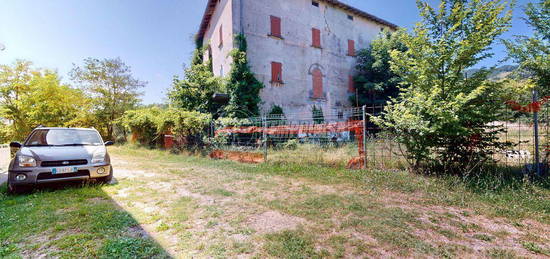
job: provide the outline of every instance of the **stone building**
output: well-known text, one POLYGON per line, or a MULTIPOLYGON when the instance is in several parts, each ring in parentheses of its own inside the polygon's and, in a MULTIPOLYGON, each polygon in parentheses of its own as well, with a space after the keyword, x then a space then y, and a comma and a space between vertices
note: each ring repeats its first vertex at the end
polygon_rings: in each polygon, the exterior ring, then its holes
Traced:
POLYGON ((210 53, 204 57, 212 57, 214 75, 225 76, 230 72, 232 60, 228 53, 234 48, 234 36, 243 32, 247 39, 249 63, 258 80, 262 81, 265 86, 261 93, 262 102, 261 110, 266 113, 275 105, 281 106, 286 114, 309 113, 313 106, 322 108, 325 114, 332 113, 336 110, 353 106, 349 99, 354 92, 353 75, 356 61, 355 56, 356 50, 364 48, 384 29, 395 30, 398 26, 336 0, 209 0, 206 9, 198 35, 209 48, 210 53))

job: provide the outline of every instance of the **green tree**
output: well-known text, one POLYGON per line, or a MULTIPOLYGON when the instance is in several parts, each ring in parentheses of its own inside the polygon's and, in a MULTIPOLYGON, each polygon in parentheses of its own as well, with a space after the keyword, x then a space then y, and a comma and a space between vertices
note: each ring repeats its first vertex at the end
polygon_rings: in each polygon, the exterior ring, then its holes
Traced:
POLYGON ((7 120, 8 124, 4 124, 2 131, 2 141, 19 140, 23 140, 35 126, 41 125, 54 127, 59 126, 90 126, 80 119, 89 116, 90 105, 90 101, 81 90, 72 88, 68 85, 62 84, 59 76, 56 72, 45 70, 34 69, 31 62, 24 61, 18 61, 12 66, 8 66, 4 65, 0 66, 0 117, 7 120))
POLYGON ((0 66, 0 98, 1 116, 9 126, 4 125, 2 132, 3 137, 7 140, 22 140, 25 134, 29 129, 29 122, 25 118, 25 111, 22 104, 25 97, 30 92, 31 86, 31 81, 37 72, 31 70, 32 63, 27 61, 17 60, 13 66, 3 65, 0 66))
POLYGON ((140 101, 139 96, 142 94, 137 90, 144 87, 146 83, 134 78, 130 67, 125 64, 120 58, 110 59, 104 59, 86 58, 81 66, 75 66, 70 74, 73 80, 79 83, 92 99, 94 112, 99 124, 95 127, 101 127, 105 132, 106 139, 114 140, 114 129, 116 121, 127 111, 135 107, 140 101))
POLYGON ((403 81, 400 95, 387 106, 383 116, 375 119, 381 125, 394 131, 398 137, 398 141, 406 147, 407 154, 415 169, 431 169, 435 172, 458 173, 474 172, 484 162, 490 158, 491 154, 507 145, 499 141, 497 136, 501 129, 488 126, 491 122, 498 121, 499 117, 496 111, 500 107, 501 83, 486 80, 489 70, 480 70, 467 77, 464 72, 482 60, 491 56, 490 47, 495 40, 510 27, 512 3, 499 0, 442 0, 438 11, 421 0, 417 1, 423 21, 417 24, 411 34, 403 37, 407 51, 392 50, 392 69, 403 81))
POLYGON ((261 100, 259 95, 261 90, 264 86, 260 81, 256 79, 248 64, 247 57, 247 46, 246 37, 240 34, 235 37, 235 42, 238 47, 232 51, 230 55, 233 60, 233 62, 227 85, 227 89, 230 99, 229 103, 225 108, 228 116, 240 118, 244 118, 260 114, 259 107, 261 100))
POLYGON ((196 111, 204 113, 217 114, 222 105, 213 101, 213 96, 215 93, 223 91, 223 81, 220 77, 215 77, 212 71, 212 59, 208 59, 208 61, 204 62, 203 57, 204 48, 198 46, 194 53, 191 66, 184 71, 184 79, 179 79, 176 75, 173 80, 172 88, 168 95, 173 107, 181 108, 190 111, 196 111))
POLYGON ((407 50, 400 37, 406 32, 402 31, 393 32, 385 30, 377 39, 373 40, 367 48, 359 51, 357 57, 357 67, 356 65, 357 75, 354 77, 356 89, 356 93, 349 98, 351 102, 359 106, 368 105, 366 106, 384 105, 392 98, 397 97, 399 90, 399 86, 402 81, 401 77, 392 71, 390 67, 391 58, 390 54, 392 50, 404 51, 407 50))
POLYGON ((525 9, 525 13, 527 16, 526 23, 533 29, 534 33, 533 37, 518 36, 513 40, 503 41, 508 49, 510 57, 514 60, 519 63, 522 69, 532 74, 537 90, 546 95, 550 94, 550 0, 540 0, 536 3, 529 3, 525 9))

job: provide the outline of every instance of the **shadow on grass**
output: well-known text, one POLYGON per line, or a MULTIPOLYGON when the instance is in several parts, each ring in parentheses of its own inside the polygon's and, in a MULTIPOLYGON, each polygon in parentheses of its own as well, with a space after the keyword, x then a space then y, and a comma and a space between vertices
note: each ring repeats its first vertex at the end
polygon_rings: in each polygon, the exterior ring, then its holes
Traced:
POLYGON ((89 182, 75 182, 71 183, 41 185, 31 192, 17 195, 7 195, 5 183, 0 188, 0 241, 0 258, 35 258, 39 257, 86 258, 170 258, 169 254, 151 237, 140 226, 139 222, 126 211, 117 205, 103 189, 107 186, 89 182))

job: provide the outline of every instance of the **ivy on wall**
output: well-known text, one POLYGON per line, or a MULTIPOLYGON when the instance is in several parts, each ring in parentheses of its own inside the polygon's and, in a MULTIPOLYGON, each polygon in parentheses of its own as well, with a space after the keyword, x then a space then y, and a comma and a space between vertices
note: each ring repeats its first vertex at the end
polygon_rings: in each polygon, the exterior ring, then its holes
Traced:
POLYGON ((247 44, 246 37, 242 34, 235 36, 236 47, 230 54, 233 60, 233 62, 226 88, 229 95, 229 104, 225 107, 226 115, 227 116, 239 118, 243 118, 260 115, 259 105, 261 101, 260 94, 261 89, 264 88, 263 83, 256 79, 248 64, 247 55, 247 44))

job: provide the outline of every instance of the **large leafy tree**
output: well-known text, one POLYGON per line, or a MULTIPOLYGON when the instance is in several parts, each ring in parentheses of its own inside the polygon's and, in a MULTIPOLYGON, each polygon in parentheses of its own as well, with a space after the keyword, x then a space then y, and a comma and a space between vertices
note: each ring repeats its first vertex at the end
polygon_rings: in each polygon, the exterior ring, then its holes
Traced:
POLYGON ((140 101, 139 96, 142 94, 138 91, 147 83, 134 78, 130 67, 125 64, 120 58, 110 59, 104 59, 86 58, 81 66, 75 66, 70 74, 73 80, 79 83, 84 90, 90 95, 93 101, 94 112, 98 122, 98 127, 105 131, 106 138, 110 140, 114 140, 114 130, 116 122, 126 111, 135 107, 140 101))
POLYGON ((399 86, 402 81, 400 76, 393 72, 390 67, 391 58, 390 54, 392 50, 406 51, 406 48, 400 38, 404 31, 393 32, 389 31, 383 31, 378 38, 372 41, 369 47, 358 52, 357 59, 357 67, 356 65, 357 75, 354 77, 356 89, 356 93, 350 98, 351 103, 361 106, 366 105, 368 106, 383 105, 392 98, 397 97, 399 90, 399 86))
POLYGON ((182 108, 189 111, 196 111, 204 113, 217 114, 221 107, 221 104, 214 102, 213 98, 212 98, 215 93, 223 91, 223 82, 221 78, 214 76, 211 65, 212 63, 211 59, 205 62, 203 60, 204 47, 198 46, 194 53, 191 66, 184 71, 184 79, 174 76, 172 88, 168 95, 173 107, 182 108))
POLYGON ((521 68, 533 75, 536 87, 542 94, 546 95, 550 94, 550 0, 540 0, 536 3, 529 3, 525 9, 525 13, 527 16, 526 23, 533 29, 534 33, 532 37, 518 36, 513 40, 509 41, 505 41, 509 54, 515 61, 519 63, 521 68))
POLYGON ((61 83, 59 75, 54 71, 36 69, 32 67, 32 63, 25 61, 16 61, 15 65, 9 66, 4 65, 0 66, 0 116, 6 121, 2 128, 2 134, 3 141, 18 140, 22 140, 35 127, 39 125, 50 126, 91 126, 84 118, 89 118, 90 112, 90 101, 82 91, 61 83))
POLYGON ((503 148, 506 144, 498 141, 499 129, 487 125, 499 119, 497 109, 500 104, 497 100, 502 87, 500 83, 487 81, 488 70, 480 70, 467 77, 464 72, 482 60, 491 56, 490 47, 497 38, 510 27, 512 3, 499 0, 442 0, 438 9, 433 8, 425 2, 417 0, 423 22, 418 23, 411 34, 402 37, 407 51, 392 50, 392 70, 401 77, 406 88, 401 88, 401 94, 387 106, 383 117, 377 119, 378 123, 395 131, 398 137, 398 141, 406 147, 407 154, 416 169, 431 169, 435 172, 448 172, 465 173, 472 172, 488 159, 494 151, 503 148))
POLYGON ((225 107, 227 115, 233 117, 244 118, 260 114, 259 105, 261 101, 260 94, 261 89, 264 88, 263 83, 256 79, 248 64, 247 55, 247 44, 246 37, 240 34, 235 37, 237 48, 233 50, 230 54, 233 60, 232 66, 227 84, 227 90, 230 99, 229 104, 225 107))
POLYGON ((24 134, 29 130, 29 122, 25 120, 26 115, 23 106, 23 100, 30 91, 31 87, 31 81, 36 73, 31 70, 32 63, 27 61, 17 60, 13 66, 3 65, 0 66, 0 98, 1 116, 5 121, 2 123, 9 123, 11 127, 3 127, 3 137, 9 139, 22 139, 24 134))

